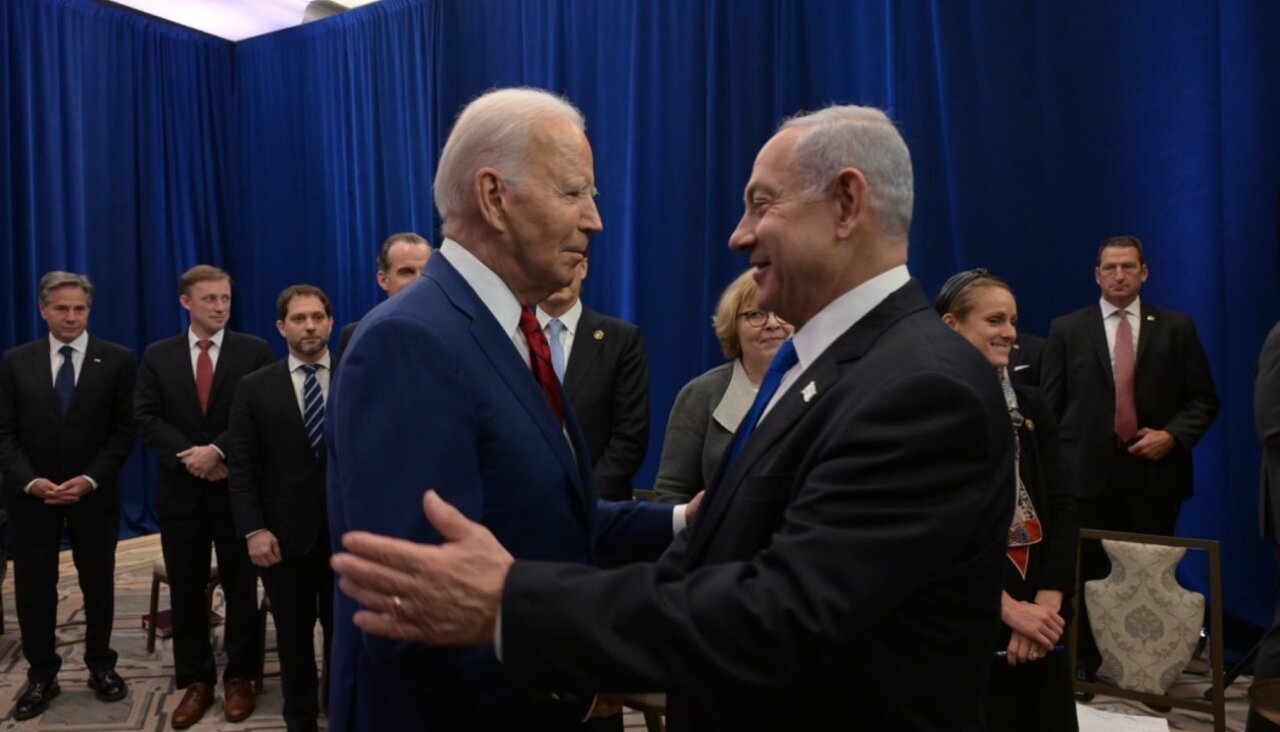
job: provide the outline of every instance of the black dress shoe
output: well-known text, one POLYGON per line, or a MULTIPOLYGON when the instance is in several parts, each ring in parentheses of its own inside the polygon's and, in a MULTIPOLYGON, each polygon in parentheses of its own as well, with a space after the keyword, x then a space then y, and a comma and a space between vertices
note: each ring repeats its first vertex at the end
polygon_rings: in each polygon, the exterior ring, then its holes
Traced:
POLYGON ((127 694, 127 686, 121 677, 112 669, 91 672, 88 681, 88 686, 95 691, 95 696, 100 700, 106 702, 112 702, 124 699, 127 694))
POLYGON ((52 699, 60 693, 60 688, 54 678, 44 682, 29 682, 15 704, 13 715, 15 720, 21 721, 33 718, 46 711, 52 699))

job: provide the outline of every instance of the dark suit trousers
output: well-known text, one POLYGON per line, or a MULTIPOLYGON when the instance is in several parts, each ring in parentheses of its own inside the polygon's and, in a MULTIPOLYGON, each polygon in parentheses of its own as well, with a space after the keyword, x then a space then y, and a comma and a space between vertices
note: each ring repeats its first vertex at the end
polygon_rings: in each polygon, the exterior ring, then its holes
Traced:
MULTIPOLYGON (((1255 681, 1280 677, 1280 602, 1278 602, 1272 625, 1260 641, 1255 663, 1254 676, 1255 681)), ((1247 717, 1246 732, 1280 732, 1280 726, 1266 720, 1252 710, 1247 717)), ((1280 562, 1280 545, 1274 548, 1277 562, 1280 562)))
POLYGON ((209 575, 211 543, 217 555, 220 581, 226 599, 224 645, 228 658, 224 678, 255 679, 260 665, 260 652, 257 617, 257 578, 248 557, 245 540, 235 531, 226 484, 222 483, 201 488, 200 507, 193 515, 160 518, 162 550, 168 572, 173 626, 173 646, 176 687, 184 688, 195 681, 216 684, 216 668, 210 636, 205 589, 209 575))
POLYGON ((60 543, 64 524, 70 538, 72 554, 85 604, 86 636, 85 663, 91 671, 115 668, 118 654, 109 647, 114 617, 114 584, 115 552, 118 539, 119 515, 117 511, 94 512, 70 510, 66 507, 48 506, 30 496, 13 496, 8 507, 14 565, 16 602, 23 652, 29 664, 28 679, 35 682, 47 681, 59 672, 62 660, 56 650, 55 636, 60 543))
POLYGON ((323 635, 323 667, 327 670, 331 649, 333 606, 333 575, 328 563, 330 554, 326 530, 316 541, 311 551, 302 557, 287 559, 271 567, 257 568, 270 601, 275 623, 283 693, 283 714, 288 730, 314 729, 319 713, 319 689, 314 644, 314 626, 319 619, 323 635))
MULTIPOLYGON (((1150 461, 1129 454, 1124 447, 1117 446, 1113 451, 1111 471, 1103 494, 1095 498, 1081 498, 1078 503, 1082 528, 1131 532, 1173 537, 1182 499, 1150 493, 1143 479, 1150 461)), ((1099 541, 1087 541, 1082 543, 1079 596, 1081 600, 1078 665, 1094 671, 1101 661, 1092 633, 1091 624, 1084 603, 1083 585, 1085 581, 1104 577, 1108 574, 1110 563, 1099 541)))

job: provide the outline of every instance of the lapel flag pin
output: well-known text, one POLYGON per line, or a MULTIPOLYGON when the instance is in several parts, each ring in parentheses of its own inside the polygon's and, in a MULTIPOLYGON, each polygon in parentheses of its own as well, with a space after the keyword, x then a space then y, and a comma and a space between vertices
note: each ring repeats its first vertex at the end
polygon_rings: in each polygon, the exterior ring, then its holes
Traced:
POLYGON ((101 359, 99 358, 95 358, 93 359, 94 363, 101 363, 101 359))
POLYGON ((603 340, 605 334, 603 330, 598 329, 593 332, 593 338, 596 340, 603 340))
POLYGON ((816 395, 817 391, 815 383, 811 380, 802 390, 801 394, 805 402, 808 403, 816 395))
POLYGON ((1150 322, 1154 322, 1156 319, 1154 315, 1150 314, 1146 316, 1146 320, 1150 322))

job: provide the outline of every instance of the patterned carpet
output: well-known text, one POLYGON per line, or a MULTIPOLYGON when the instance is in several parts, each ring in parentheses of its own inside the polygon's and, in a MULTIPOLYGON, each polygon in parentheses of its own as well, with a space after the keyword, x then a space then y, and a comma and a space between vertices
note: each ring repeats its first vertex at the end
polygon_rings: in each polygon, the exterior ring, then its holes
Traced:
MULTIPOLYGON (((168 640, 158 640, 155 653, 146 652, 146 635, 140 620, 148 611, 152 563, 159 554, 158 535, 121 542, 117 555, 116 616, 112 642, 120 657, 117 669, 129 685, 129 697, 117 703, 100 703, 86 686, 87 674, 83 664, 82 603, 69 553, 64 553, 61 569, 58 638, 64 664, 58 678, 63 691, 43 716, 24 722, 14 722, 10 711, 25 682, 26 663, 21 654, 13 595, 12 572, 7 572, 2 589, 5 631, 0 637, 0 732, 20 732, 148 730, 157 732, 168 729, 168 717, 182 695, 173 686, 171 655, 168 640)), ((200 732, 236 732, 250 730, 283 730, 279 678, 270 674, 278 669, 275 655, 268 650, 266 668, 268 675, 254 715, 235 725, 223 720, 220 699, 202 721, 190 729, 200 732)), ((1245 693, 1250 680, 1244 676, 1227 690, 1227 730, 1243 732, 1246 708, 1245 693)), ((1212 720, 1206 715, 1177 711, 1166 715, 1173 730, 1213 730, 1212 720)), ((1099 698, 1090 705, 1095 708, 1127 714, 1150 716, 1157 714, 1139 703, 1099 698)), ((1176 694, 1195 697, 1208 687, 1207 676, 1186 673, 1176 686, 1176 694)), ((628 713, 624 719, 627 730, 645 729, 640 713, 628 713)), ((274 630, 268 620, 267 647, 274 647, 274 630)), ((167 607, 167 594, 162 590, 160 607, 167 607)), ((215 597, 215 610, 222 596, 215 597)))

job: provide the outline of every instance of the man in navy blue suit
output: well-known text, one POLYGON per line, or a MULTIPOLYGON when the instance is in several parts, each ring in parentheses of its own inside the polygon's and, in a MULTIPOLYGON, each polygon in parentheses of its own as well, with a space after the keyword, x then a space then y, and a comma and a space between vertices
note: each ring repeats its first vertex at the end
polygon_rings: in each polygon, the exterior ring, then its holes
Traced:
MULTIPOLYGON (((356 528, 430 544, 443 539, 424 518, 420 504, 427 489, 438 491, 470 518, 488 527, 513 554, 522 558, 586 564, 601 559, 656 557, 683 525, 685 511, 645 504, 598 501, 592 488, 590 455, 568 400, 563 398, 532 306, 569 283, 601 221, 596 206, 592 157, 581 114, 563 99, 529 88, 487 93, 464 108, 445 145, 435 178, 435 196, 446 239, 419 279, 361 319, 331 390, 329 418, 329 514, 334 538, 356 528)), ((593 711, 592 696, 525 696, 508 685, 492 644, 455 648, 386 640, 363 632, 351 622, 358 605, 341 593, 336 599, 329 711, 329 730, 477 730, 575 728, 593 711)))
POLYGON ((666 690, 671 730, 814 730, 859 729, 922 732, 983 731, 983 687, 995 654, 1007 539, 1014 500, 1013 429, 997 379, 986 359, 942 324, 906 268, 913 176, 907 145, 881 110, 835 106, 787 121, 758 154, 745 194, 745 212, 729 243, 756 267, 759 306, 797 325, 793 338, 781 347, 691 530, 682 533, 657 563, 636 563, 612 570, 526 560, 450 507, 443 492, 424 499, 427 516, 450 542, 439 548, 356 533, 343 539, 350 553, 333 559, 342 587, 368 608, 355 621, 368 632, 440 643, 497 642, 509 678, 529 688, 666 690))

